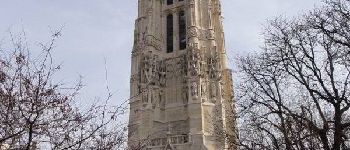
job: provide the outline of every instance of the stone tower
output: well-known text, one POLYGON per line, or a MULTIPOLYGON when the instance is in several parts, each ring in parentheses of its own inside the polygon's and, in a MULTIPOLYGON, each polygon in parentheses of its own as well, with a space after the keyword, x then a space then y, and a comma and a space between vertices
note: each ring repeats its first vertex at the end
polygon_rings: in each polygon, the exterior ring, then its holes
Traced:
POLYGON ((128 144, 130 149, 165 150, 207 150, 236 149, 232 144, 235 139, 235 129, 232 81, 231 71, 228 67, 224 43, 224 35, 222 23, 220 0, 138 0, 138 17, 135 24, 134 46, 132 52, 130 113, 129 124, 129 137, 128 144))

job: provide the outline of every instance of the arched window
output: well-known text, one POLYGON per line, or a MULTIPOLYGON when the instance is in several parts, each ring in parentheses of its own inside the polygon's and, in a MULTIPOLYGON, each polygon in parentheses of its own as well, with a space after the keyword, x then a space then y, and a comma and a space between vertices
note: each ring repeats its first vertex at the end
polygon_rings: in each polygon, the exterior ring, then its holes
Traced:
POLYGON ((186 16, 184 11, 180 11, 179 14, 179 46, 180 50, 186 49, 187 42, 186 41, 186 16))
POLYGON ((173 0, 165 0, 167 1, 167 5, 172 5, 173 4, 173 0))
POLYGON ((166 42, 167 48, 167 53, 169 53, 173 52, 173 15, 171 14, 170 13, 167 17, 167 22, 166 27, 167 25, 167 32, 166 30, 167 37, 166 41, 168 42, 166 42))

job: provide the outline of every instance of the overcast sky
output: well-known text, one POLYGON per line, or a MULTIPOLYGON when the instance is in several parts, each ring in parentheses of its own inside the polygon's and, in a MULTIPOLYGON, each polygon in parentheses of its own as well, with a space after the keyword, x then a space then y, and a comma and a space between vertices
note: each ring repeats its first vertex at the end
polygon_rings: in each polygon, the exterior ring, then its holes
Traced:
MULTIPOLYGON (((54 52, 54 56, 56 63, 63 63, 63 70, 57 78, 70 84, 80 75, 84 76, 83 81, 86 86, 81 93, 82 97, 82 103, 89 102, 95 97, 104 97, 106 84, 105 79, 105 60, 107 61, 108 79, 108 84, 116 96, 113 100, 117 103, 122 101, 128 97, 129 91, 130 59, 130 53, 132 48, 133 38, 134 22, 137 12, 137 0, 0 0, 0 43, 6 42, 8 38, 8 31, 17 32, 24 29, 29 40, 30 46, 34 47, 40 42, 44 42, 50 39, 50 30, 57 29, 64 25, 63 35, 58 42, 54 52)), ((302 14, 320 4, 320 0, 221 0, 223 8, 224 24, 226 39, 226 48, 229 53, 229 57, 234 57, 238 55, 243 55, 252 51, 258 51, 262 43, 261 35, 263 26, 267 19, 272 19, 277 16, 293 17, 302 14)), ((235 62, 231 62, 232 68, 235 62)))

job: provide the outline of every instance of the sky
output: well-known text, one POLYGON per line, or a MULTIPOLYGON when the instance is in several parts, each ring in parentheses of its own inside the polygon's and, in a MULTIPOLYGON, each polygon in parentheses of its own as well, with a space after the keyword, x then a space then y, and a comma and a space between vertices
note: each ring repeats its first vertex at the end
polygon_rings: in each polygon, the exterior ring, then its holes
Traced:
MULTIPOLYGON (((134 20, 137 18, 137 0, 0 0, 0 48, 2 43, 8 42, 9 32, 18 33, 25 31, 29 46, 35 51, 39 43, 46 42, 50 39, 51 31, 62 28, 62 35, 56 44, 55 50, 53 52, 54 59, 57 64, 63 64, 61 72, 56 77, 57 80, 72 86, 81 74, 85 86, 82 90, 79 99, 79 103, 84 104, 89 104, 97 98, 103 99, 107 96, 106 89, 107 85, 114 94, 112 103, 117 104, 123 102, 128 98, 129 92, 130 60, 133 41, 134 20)), ((258 51, 263 42, 261 33, 268 20, 281 16, 292 18, 307 12, 316 6, 321 5, 321 0, 221 0, 224 20, 224 27, 226 39, 226 47, 229 57, 233 58, 241 55, 245 55, 251 52, 258 51)), ((234 61, 230 61, 231 68, 234 68, 234 61)))

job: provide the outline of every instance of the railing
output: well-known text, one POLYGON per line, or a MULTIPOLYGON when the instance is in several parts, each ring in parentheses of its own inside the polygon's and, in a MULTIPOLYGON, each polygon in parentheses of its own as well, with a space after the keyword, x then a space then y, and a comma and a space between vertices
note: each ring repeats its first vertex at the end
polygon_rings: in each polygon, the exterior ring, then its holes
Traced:
POLYGON ((169 143, 172 144, 185 144, 189 142, 189 136, 187 135, 178 135, 174 136, 171 136, 167 138, 160 138, 152 139, 151 142, 150 146, 164 146, 169 143))

